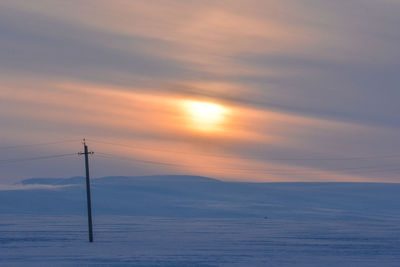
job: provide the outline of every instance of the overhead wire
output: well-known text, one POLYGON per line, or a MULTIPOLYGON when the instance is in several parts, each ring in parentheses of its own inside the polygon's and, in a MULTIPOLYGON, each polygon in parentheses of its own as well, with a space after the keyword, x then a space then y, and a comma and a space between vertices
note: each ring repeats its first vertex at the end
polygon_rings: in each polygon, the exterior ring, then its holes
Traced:
MULTIPOLYGON (((257 159, 254 157, 234 156, 214 154, 210 153, 193 153, 185 151, 181 151, 164 149, 156 149, 124 144, 105 141, 101 141, 96 139, 90 139, 91 142, 109 145, 116 146, 125 147, 135 149, 162 152, 181 154, 195 155, 199 156, 208 157, 224 158, 224 159, 228 158, 243 159, 257 159)), ((321 157, 315 158, 266 158, 263 160, 272 161, 335 161, 352 160, 373 159, 396 158, 400 158, 400 154, 393 154, 391 155, 381 155, 359 156, 345 157, 323 158, 319 158, 321 157)))
POLYGON ((66 143, 76 142, 79 140, 77 139, 70 139, 66 140, 56 141, 43 143, 27 144, 18 145, 8 146, 0 146, 0 150, 24 148, 29 147, 44 146, 57 144, 66 143))
MULTIPOLYGON (((240 168, 236 167, 232 168, 230 167, 210 166, 214 170, 225 171, 230 170, 230 171, 258 173, 268 174, 285 175, 305 175, 318 174, 322 172, 348 173, 365 173, 363 172, 372 173, 394 171, 400 171, 400 168, 387 168, 382 169, 381 166, 368 166, 356 168, 342 168, 334 170, 330 169, 318 169, 298 171, 299 170, 291 170, 277 169, 273 170, 269 169, 245 168, 240 168)), ((114 159, 116 160, 133 161, 147 164, 158 165, 162 165, 180 167, 191 167, 190 165, 171 163, 160 161, 145 160, 141 160, 136 158, 126 157, 122 157, 114 154, 97 152, 95 155, 106 158, 114 159)), ((385 165, 390 167, 393 165, 385 165)))
POLYGON ((19 163, 17 162, 31 161, 42 160, 56 158, 69 157, 67 156, 77 155, 77 153, 70 153, 66 154, 61 154, 45 156, 37 157, 20 158, 8 159, 4 159, 0 160, 0 164, 19 163))
MULTIPOLYGON (((301 175, 314 174, 324 172, 347 173, 361 173, 365 172, 369 173, 384 172, 392 172, 399 171, 400 169, 392 165, 378 166, 370 166, 343 168, 333 170, 328 168, 322 169, 301 170, 269 169, 229 167, 213 166, 209 166, 215 170, 233 171, 244 172, 254 172, 267 174, 288 175, 301 175), (390 167, 388 168, 382 168, 384 167, 390 167)), ((193 166, 182 164, 162 161, 137 159, 139 158, 126 157, 108 153, 96 152, 95 156, 112 159, 137 162, 147 164, 189 168, 193 166)), ((239 158, 241 157, 226 156, 211 154, 206 154, 202 153, 200 154, 187 152, 183 153, 179 151, 156 149, 152 149, 117 143, 108 142, 90 139, 91 142, 138 149, 153 151, 172 152, 174 153, 216 157, 225 159, 230 158, 239 158)), ((346 157, 344 158, 300 158, 264 159, 267 160, 307 160, 311 161, 318 160, 340 160, 363 159, 370 159, 389 158, 400 157, 400 155, 383 155, 381 156, 346 157)), ((29 161, 41 160, 64 157, 75 155, 78 153, 70 153, 68 154, 61 154, 37 157, 6 159, 0 159, 0 164, 5 164, 29 161)), ((79 141, 76 139, 72 140, 66 140, 43 143, 21 145, 4 147, 0 147, 0 149, 6 149, 49 145, 79 141)))
POLYGON ((133 158, 127 157, 123 157, 107 153, 106 153, 97 152, 93 155, 98 156, 105 158, 109 158, 121 160, 132 161, 150 164, 162 165, 169 166, 182 167, 182 165, 178 164, 169 163, 157 161, 148 160, 144 160, 133 158))
MULTIPOLYGON (((194 155, 206 157, 227 158, 235 158, 256 159, 255 157, 235 156, 215 154, 213 153, 193 153, 185 151, 181 151, 164 149, 158 149, 142 147, 134 145, 130 145, 119 143, 97 140, 99 139, 90 139, 91 142, 104 144, 109 145, 124 147, 135 149, 162 152, 182 154, 194 155)), ((368 159, 372 159, 395 158, 400 157, 400 154, 392 154, 394 155, 364 156, 345 157, 325 158, 270 158, 266 158, 263 160, 274 161, 322 161, 351 160, 368 159)), ((42 143, 28 144, 9 146, 0 146, 0 149, 10 149, 30 147, 51 145, 65 143, 75 142, 82 141, 79 139, 70 139, 66 140, 42 143)))
MULTIPOLYGON (((236 167, 232 168, 229 167, 209 166, 215 170, 248 172, 268 174, 285 175, 304 175, 319 174, 324 172, 345 173, 353 174, 364 173, 394 172, 400 170, 396 165, 390 164, 392 165, 376 166, 371 166, 355 167, 334 169, 330 168, 305 170, 301 170, 269 169, 245 168, 240 168, 236 167), (387 167, 389 168, 382 168, 387 167)), ((346 160, 369 159, 379 159, 400 157, 400 155, 382 155, 378 156, 366 156, 354 157, 332 158, 284 158, 266 159, 264 160, 279 161, 277 160, 286 161, 315 161, 346 160)), ((202 154, 169 150, 155 149, 151 149, 118 143, 107 142, 96 140, 90 140, 91 142, 131 148, 144 150, 176 153, 181 154, 187 154, 204 156, 208 156, 226 159, 229 158, 240 158, 238 157, 230 157, 212 154, 202 154)), ((109 158, 120 159, 130 161, 128 160, 151 164, 157 164, 181 167, 192 167, 188 165, 169 163, 158 161, 146 161, 133 158, 125 157, 122 158, 116 155, 108 154, 109 158)))

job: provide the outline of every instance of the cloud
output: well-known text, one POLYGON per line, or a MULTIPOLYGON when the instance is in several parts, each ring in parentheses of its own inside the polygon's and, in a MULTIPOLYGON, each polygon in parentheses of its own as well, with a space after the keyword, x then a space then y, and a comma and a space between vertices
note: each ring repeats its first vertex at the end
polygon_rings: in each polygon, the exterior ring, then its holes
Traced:
POLYGON ((162 47, 167 45, 160 41, 138 36, 132 37, 98 31, 70 23, 64 23, 47 17, 37 16, 36 14, 12 8, 2 8, 0 19, 0 30, 2 34, 0 48, 0 55, 2 59, 1 70, 9 75, 22 75, 55 79, 75 79, 113 83, 126 83, 134 81, 133 77, 149 78, 150 74, 158 79, 180 77, 187 71, 182 63, 171 59, 146 53, 145 48, 149 46, 162 47), (129 50, 117 46, 121 43, 129 44, 129 50))
MULTIPOLYGON (((286 1, 177 1, 77 1, 59 2, 40 0, 27 2, 5 1, 0 2, 0 102, 0 122, 4 127, 1 136, 5 143, 34 142, 42 140, 89 137, 117 141, 130 145, 139 143, 152 150, 182 148, 184 154, 175 156, 175 161, 184 163, 185 168, 161 167, 157 169, 142 164, 132 164, 138 173, 187 171, 238 179, 295 180, 374 180, 378 175, 365 173, 358 175, 343 170, 351 168, 395 164, 388 160, 348 162, 273 162, 270 158, 317 157, 344 157, 352 155, 396 154, 399 148, 399 81, 398 70, 400 34, 397 29, 400 22, 396 11, 400 7, 396 1, 369 1, 325 2, 310 0, 286 1), (232 109, 232 117, 223 132, 206 135, 189 130, 182 111, 177 108, 183 99, 217 102, 232 109), (233 165, 258 169, 280 169, 282 175, 228 171, 233 165), (195 154, 203 151, 225 156, 224 160, 208 160, 195 154), (207 163, 213 163, 214 169, 207 172, 207 163)), ((123 151, 124 156, 171 162, 171 153, 144 151, 123 151)), ((131 175, 132 163, 114 163, 100 169, 112 176, 116 170, 131 175)), ((23 169, 16 171, 9 167, 3 176, 21 177, 23 169)), ((393 180, 397 173, 384 173, 382 179, 393 180)), ((109 146, 104 148, 116 153, 123 152, 109 146)), ((44 169, 32 167, 29 171, 44 169)))
MULTIPOLYGON (((78 139, 85 135, 96 152, 113 154, 115 159, 127 157, 127 163, 122 169, 128 173, 132 165, 137 166, 146 173, 140 160, 160 162, 171 166, 161 165, 158 169, 174 173, 191 173, 235 179, 264 179, 276 181, 280 179, 293 181, 300 180, 314 181, 323 175, 326 179, 359 181, 365 178, 335 172, 339 170, 360 167, 369 167, 371 161, 334 162, 308 161, 291 161, 290 158, 341 157, 358 154, 360 148, 364 149, 363 154, 387 153, 392 150, 392 143, 382 144, 381 140, 394 140, 398 137, 395 131, 340 121, 315 118, 251 107, 228 105, 231 115, 221 132, 209 134, 195 131, 186 122, 185 115, 179 105, 182 98, 175 95, 162 95, 158 93, 130 92, 120 87, 104 87, 94 84, 48 83, 41 85, 41 91, 37 92, 31 91, 31 87, 24 89, 20 84, 19 94, 15 94, 15 88, 9 86, 2 89, 2 98, 6 100, 9 106, 2 106, 3 111, 8 111, 6 118, 12 118, 14 131, 3 132, 10 138, 17 136, 26 128, 41 128, 34 136, 38 137, 54 135, 54 139, 61 133, 67 133, 69 138, 78 139), (107 142, 122 144, 121 146, 107 145, 107 142), (290 159, 276 161, 277 158, 290 159), (96 142, 105 140, 106 144, 96 142), (139 160, 130 162, 130 158, 139 160)), ((71 150, 70 143, 62 148, 63 153, 77 152, 80 148, 77 141, 75 150, 71 150)), ((113 174, 114 170, 105 166, 114 162, 112 157, 107 160, 101 159, 105 169, 113 174)), ((382 164, 396 164, 385 159, 382 164)), ((374 165, 378 165, 379 161, 375 160, 374 165)))

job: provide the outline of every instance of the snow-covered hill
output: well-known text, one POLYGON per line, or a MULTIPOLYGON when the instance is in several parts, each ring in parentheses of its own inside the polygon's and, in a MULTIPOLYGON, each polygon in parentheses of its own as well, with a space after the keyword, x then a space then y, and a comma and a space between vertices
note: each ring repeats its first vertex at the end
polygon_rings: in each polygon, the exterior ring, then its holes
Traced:
MULTIPOLYGON (((325 218, 336 219, 368 218, 378 220, 383 217, 396 219, 400 218, 400 184, 360 183, 260 183, 226 182, 204 177, 167 175, 161 176, 127 177, 105 177, 92 180, 92 195, 93 211, 95 215, 123 215, 146 216, 179 217, 226 217, 291 218, 325 218)), ((86 211, 85 181, 83 177, 73 177, 71 178, 36 178, 25 180, 21 183, 10 188, 1 188, 0 193, 0 213, 15 214, 84 215, 86 211)))

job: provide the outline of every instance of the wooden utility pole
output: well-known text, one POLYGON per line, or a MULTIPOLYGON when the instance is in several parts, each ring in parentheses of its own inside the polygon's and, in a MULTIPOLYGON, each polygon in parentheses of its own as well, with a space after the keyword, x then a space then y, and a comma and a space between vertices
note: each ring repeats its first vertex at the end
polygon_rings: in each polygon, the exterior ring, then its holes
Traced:
POLYGON ((84 152, 80 152, 79 154, 81 155, 85 155, 85 160, 86 178, 86 182, 87 202, 87 207, 88 213, 87 211, 88 219, 88 226, 89 238, 89 242, 93 242, 93 231, 92 220, 91 201, 90 183, 89 172, 89 157, 88 159, 89 154, 94 154, 94 152, 89 152, 86 143, 85 139, 83 139, 84 152))

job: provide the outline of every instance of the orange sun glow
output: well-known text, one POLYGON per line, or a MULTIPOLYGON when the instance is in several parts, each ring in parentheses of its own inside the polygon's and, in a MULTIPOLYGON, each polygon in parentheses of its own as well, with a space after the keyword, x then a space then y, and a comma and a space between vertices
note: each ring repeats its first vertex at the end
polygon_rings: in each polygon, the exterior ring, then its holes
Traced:
POLYGON ((199 101, 183 101, 183 109, 191 128, 203 131, 213 131, 220 130, 223 123, 227 120, 226 116, 228 112, 228 109, 221 105, 216 103, 199 101))

